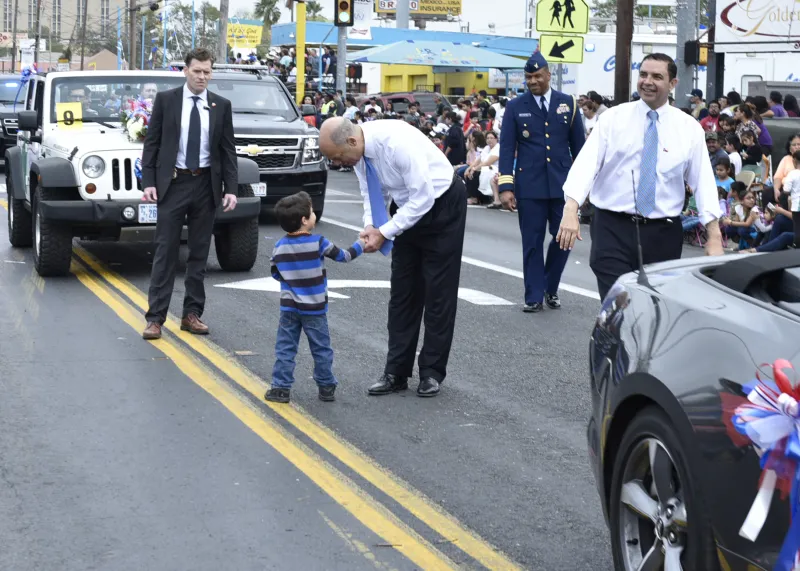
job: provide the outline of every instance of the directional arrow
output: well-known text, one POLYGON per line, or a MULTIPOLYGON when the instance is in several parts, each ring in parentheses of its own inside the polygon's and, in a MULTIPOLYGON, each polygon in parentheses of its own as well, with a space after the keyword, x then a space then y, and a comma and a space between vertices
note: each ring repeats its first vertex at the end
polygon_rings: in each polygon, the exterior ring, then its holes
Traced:
MULTIPOLYGON (((344 280, 328 279, 329 299, 349 299, 349 296, 329 290, 340 288, 357 288, 390 289, 390 280, 344 280)), ((223 284, 216 284, 215 287, 280 293, 280 282, 271 277, 265 277, 223 284)), ((489 293, 467 288, 459 288, 458 298, 476 305, 512 305, 514 303, 489 293)))
POLYGON ((574 41, 570 40, 565 43, 559 46, 557 40, 551 49, 549 55, 551 57, 562 59, 564 58, 564 52, 570 48, 574 46, 574 41))

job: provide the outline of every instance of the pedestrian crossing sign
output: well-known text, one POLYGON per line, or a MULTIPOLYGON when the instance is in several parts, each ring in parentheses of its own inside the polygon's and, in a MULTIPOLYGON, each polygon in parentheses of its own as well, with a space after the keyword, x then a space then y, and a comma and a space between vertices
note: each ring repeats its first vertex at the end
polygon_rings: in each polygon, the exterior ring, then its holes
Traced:
POLYGON ((538 0, 536 7, 536 31, 543 32, 569 34, 588 34, 589 8, 585 0, 538 0))

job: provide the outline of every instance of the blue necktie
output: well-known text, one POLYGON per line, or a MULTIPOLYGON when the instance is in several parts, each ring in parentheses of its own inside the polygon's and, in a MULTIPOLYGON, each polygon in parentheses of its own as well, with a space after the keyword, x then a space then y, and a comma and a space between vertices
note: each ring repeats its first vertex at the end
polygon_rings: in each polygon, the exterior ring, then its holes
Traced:
MULTIPOLYGON (((373 225, 377 228, 388 222, 389 218, 386 209, 382 190, 380 180, 376 171, 369 158, 365 156, 364 159, 366 171, 367 184, 371 210, 373 225)), ((393 240, 386 239, 382 245, 380 250, 385 256, 389 254, 393 246, 393 240)))
POLYGON ((647 114, 650 121, 644 137, 644 141, 640 171, 640 177, 636 200, 636 208, 638 213, 645 217, 652 213, 655 209, 656 200, 656 181, 657 177, 656 170, 658 151, 658 134, 656 124, 658 117, 657 111, 651 110, 647 114))

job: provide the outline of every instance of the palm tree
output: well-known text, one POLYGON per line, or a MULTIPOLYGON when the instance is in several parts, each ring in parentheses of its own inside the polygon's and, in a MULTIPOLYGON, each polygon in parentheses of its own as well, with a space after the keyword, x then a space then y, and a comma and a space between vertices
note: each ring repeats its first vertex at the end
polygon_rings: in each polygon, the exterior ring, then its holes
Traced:
POLYGON ((306 13, 308 21, 327 21, 327 18, 321 15, 324 8, 317 0, 310 0, 306 2, 306 13))
POLYGON ((257 0, 254 9, 254 15, 264 22, 265 27, 270 28, 274 25, 277 24, 281 16, 281 11, 278 5, 278 0, 257 0))

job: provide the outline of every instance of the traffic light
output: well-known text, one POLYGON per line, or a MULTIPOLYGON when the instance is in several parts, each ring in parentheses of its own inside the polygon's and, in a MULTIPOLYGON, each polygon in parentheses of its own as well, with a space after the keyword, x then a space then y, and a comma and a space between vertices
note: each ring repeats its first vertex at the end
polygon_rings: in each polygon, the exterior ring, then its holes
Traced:
POLYGON ((336 26, 343 27, 349 27, 353 25, 353 7, 352 0, 336 0, 335 9, 336 7, 334 22, 336 26))

